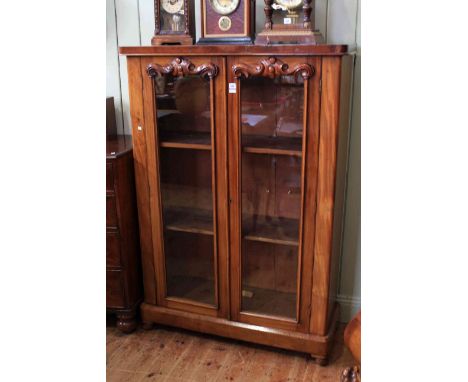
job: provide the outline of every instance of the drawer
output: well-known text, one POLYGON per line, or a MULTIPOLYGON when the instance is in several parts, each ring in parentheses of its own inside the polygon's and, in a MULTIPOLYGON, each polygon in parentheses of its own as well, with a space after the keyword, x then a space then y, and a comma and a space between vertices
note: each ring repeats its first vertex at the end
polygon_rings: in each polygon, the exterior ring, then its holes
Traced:
POLYGON ((125 308, 124 283, 123 272, 119 270, 106 270, 106 306, 109 308, 125 308))
POLYGON ((117 267, 121 266, 120 249, 120 236, 118 231, 113 232, 107 232, 106 239, 106 266, 111 267, 117 267))
POLYGON ((114 181, 113 166, 112 162, 106 162, 106 191, 114 191, 114 181))
POLYGON ((109 227, 117 227, 118 225, 117 213, 116 206, 116 200, 115 195, 106 195, 106 225, 109 227))

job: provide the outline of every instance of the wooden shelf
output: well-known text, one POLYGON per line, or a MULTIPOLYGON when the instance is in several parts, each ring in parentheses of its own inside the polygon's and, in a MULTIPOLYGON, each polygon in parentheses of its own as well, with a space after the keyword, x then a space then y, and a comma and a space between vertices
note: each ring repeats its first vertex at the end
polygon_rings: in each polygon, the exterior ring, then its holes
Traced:
POLYGON ((204 150, 211 150, 211 133, 177 132, 178 133, 171 132, 173 133, 162 133, 160 137, 160 146, 167 148, 193 149, 204 150))
POLYGON ((243 285, 241 290, 245 293, 246 291, 250 297, 242 296, 242 306, 241 311, 255 314, 268 315, 268 316, 294 318, 296 317, 296 294, 284 292, 272 289, 267 289, 249 286, 250 285, 243 285))
POLYGON ((242 148, 243 152, 258 154, 287 155, 302 157, 302 137, 275 137, 251 135, 242 135, 242 148))
POLYGON ((167 289, 168 297, 173 297, 186 299, 214 306, 215 292, 214 290, 215 286, 215 282, 206 278, 196 277, 185 275, 176 275, 167 278, 167 289))
POLYGON ((182 232, 193 233, 208 235, 213 235, 213 216, 212 211, 198 209, 182 208, 166 208, 164 211, 164 222, 166 230, 182 232))
POLYGON ((299 246, 299 220, 274 217, 268 218, 263 216, 255 218, 254 216, 247 216, 249 217, 244 217, 242 225, 243 231, 243 239, 247 240, 264 242, 269 243, 295 246, 299 246))
MULTIPOLYGON (((243 290, 251 293, 253 297, 242 297, 242 312, 246 312, 255 314, 268 315, 275 317, 295 318, 296 314, 296 293, 289 293, 271 289, 260 288, 247 285, 243 285, 243 290)), ((168 287, 167 289, 169 297, 173 297, 186 299, 211 305, 214 305, 214 281, 206 278, 179 275, 168 278, 167 283, 168 287)))

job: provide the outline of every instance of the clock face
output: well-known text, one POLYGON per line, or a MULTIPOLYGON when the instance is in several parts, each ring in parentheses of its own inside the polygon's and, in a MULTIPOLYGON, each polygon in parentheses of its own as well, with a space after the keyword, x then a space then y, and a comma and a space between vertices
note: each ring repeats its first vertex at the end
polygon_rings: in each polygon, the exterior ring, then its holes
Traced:
POLYGON ((184 0, 161 0, 161 4, 163 9, 168 13, 170 14, 174 14, 178 12, 182 9, 184 4, 184 0))
POLYGON ((209 0, 210 3, 215 12, 222 15, 227 15, 233 13, 237 8, 240 2, 240 0, 209 0))
POLYGON ((276 3, 288 9, 293 9, 297 8, 303 4, 303 0, 275 0, 275 4, 276 3))

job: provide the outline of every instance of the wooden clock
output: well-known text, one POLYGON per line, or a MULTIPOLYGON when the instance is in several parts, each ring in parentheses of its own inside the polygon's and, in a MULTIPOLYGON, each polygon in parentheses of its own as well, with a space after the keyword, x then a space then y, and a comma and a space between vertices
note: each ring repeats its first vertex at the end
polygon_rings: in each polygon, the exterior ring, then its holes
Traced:
POLYGON ((323 37, 318 31, 314 30, 313 0, 265 0, 265 25, 263 31, 258 34, 254 44, 265 45, 277 43, 286 43, 309 44, 314 45, 323 43, 323 37))
POLYGON ((231 43, 236 44, 252 44, 255 24, 255 1, 251 0, 201 0, 201 8, 202 20, 201 37, 198 42, 201 44, 231 43))
POLYGON ((151 41, 151 45, 192 45, 195 34, 194 7, 194 0, 154 0, 155 18, 155 34, 151 41))

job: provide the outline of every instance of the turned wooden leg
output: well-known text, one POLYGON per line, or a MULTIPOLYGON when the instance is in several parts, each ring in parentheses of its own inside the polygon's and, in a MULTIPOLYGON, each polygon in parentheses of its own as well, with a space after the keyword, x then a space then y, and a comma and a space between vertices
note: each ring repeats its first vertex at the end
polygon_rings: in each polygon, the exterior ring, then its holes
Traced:
POLYGON ((343 370, 341 377, 341 382, 361 382, 360 370, 360 366, 355 366, 353 367, 347 367, 347 368, 343 370))
POLYGON ((137 328, 136 313, 133 311, 130 312, 118 312, 116 313, 117 317, 117 328, 124 333, 131 333, 137 328))
POLYGON ((315 361, 318 365, 323 366, 329 365, 328 364, 328 357, 321 357, 313 355, 310 356, 315 360, 315 361))
POLYGON ((144 330, 151 330, 153 327, 153 322, 147 321, 142 321, 142 326, 144 330))

